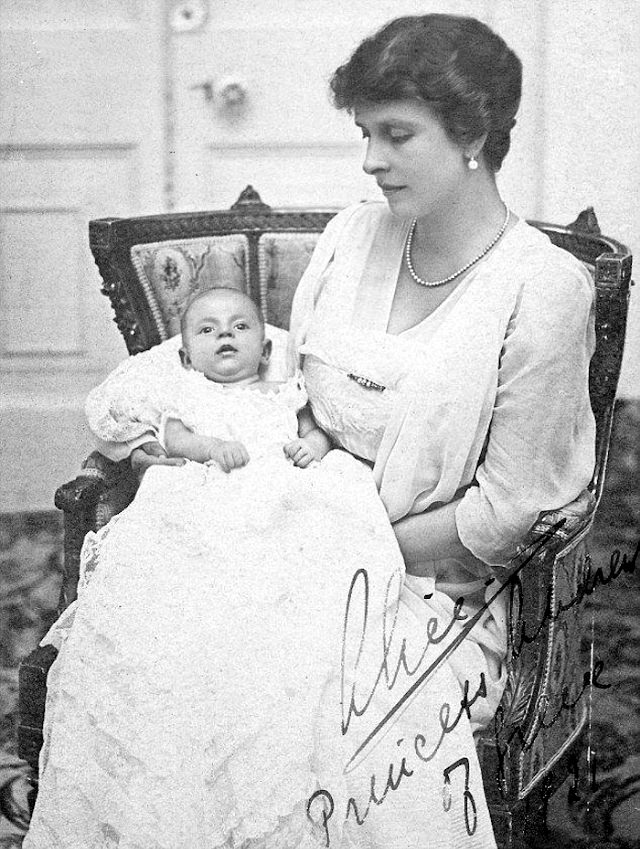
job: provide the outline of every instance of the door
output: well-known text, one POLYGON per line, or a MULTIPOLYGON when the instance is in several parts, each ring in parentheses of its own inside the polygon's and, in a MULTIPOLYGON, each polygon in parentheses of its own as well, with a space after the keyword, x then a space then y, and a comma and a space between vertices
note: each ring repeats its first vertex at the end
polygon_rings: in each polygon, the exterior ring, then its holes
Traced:
MULTIPOLYGON (((489 23, 500 3, 471 0, 444 3, 437 0, 348 0, 257 2, 253 0, 196 0, 174 3, 171 48, 173 76, 172 129, 176 151, 172 161, 173 203, 178 209, 223 208, 234 202, 245 185, 251 183, 265 202, 273 206, 343 206, 360 199, 380 196, 373 182, 361 172, 363 144, 348 115, 335 111, 330 102, 327 83, 333 70, 345 61, 362 37, 397 15, 445 11, 478 16, 489 23)), ((532 14, 524 11, 512 28, 518 32, 532 14)), ((534 44, 532 29, 528 26, 527 44, 534 44)))
POLYGON ((162 0, 3 0, 0 10, 0 148, 0 467, 3 481, 0 510, 53 509, 54 487, 77 474, 79 462, 92 448, 83 417, 84 396, 127 352, 112 322, 111 306, 100 292, 100 281, 88 249, 87 222, 92 217, 162 211, 164 27, 162 0))

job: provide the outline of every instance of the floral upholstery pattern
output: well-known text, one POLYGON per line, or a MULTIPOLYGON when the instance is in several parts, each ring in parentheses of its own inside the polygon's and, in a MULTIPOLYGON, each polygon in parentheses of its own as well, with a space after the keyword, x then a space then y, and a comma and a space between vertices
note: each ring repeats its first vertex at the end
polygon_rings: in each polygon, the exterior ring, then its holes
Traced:
POLYGON ((260 289, 260 303, 266 311, 265 317, 268 322, 279 327, 288 328, 293 294, 301 277, 307 266, 319 237, 319 233, 273 233, 265 232, 259 240, 258 253, 260 289))
POLYGON ((134 245, 131 249, 131 258, 147 298, 151 312, 163 340, 179 333, 181 313, 188 298, 194 293, 225 284, 249 292, 248 249, 248 239, 240 234, 235 234, 134 245))
POLYGON ((320 234, 310 232, 266 233, 261 235, 258 245, 258 292, 251 292, 249 282, 251 276, 248 238, 241 234, 227 235, 140 244, 131 247, 131 258, 162 339, 169 338, 179 332, 180 317, 187 299, 194 293, 221 285, 229 285, 250 292, 259 302, 265 320, 278 327, 288 328, 293 293, 308 264, 320 234))

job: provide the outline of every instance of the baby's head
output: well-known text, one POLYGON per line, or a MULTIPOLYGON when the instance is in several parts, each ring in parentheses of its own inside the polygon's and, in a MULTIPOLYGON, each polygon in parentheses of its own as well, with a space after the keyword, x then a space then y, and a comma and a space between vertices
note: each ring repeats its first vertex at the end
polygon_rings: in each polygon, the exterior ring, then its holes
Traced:
POLYGON ((271 342, 265 338, 264 321, 257 306, 249 296, 239 290, 228 288, 215 288, 195 295, 187 305, 181 319, 182 347, 179 351, 183 367, 203 373, 210 380, 221 383, 235 383, 259 379, 259 367, 268 362, 271 351, 271 342))

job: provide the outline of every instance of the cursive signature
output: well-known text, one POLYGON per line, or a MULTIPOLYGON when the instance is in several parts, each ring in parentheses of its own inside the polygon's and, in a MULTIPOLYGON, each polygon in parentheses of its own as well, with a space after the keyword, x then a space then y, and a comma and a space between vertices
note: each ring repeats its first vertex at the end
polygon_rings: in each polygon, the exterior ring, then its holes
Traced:
MULTIPOLYGON (((630 559, 618 549, 614 550, 610 557, 608 574, 599 566, 592 575, 592 559, 587 555, 588 566, 586 576, 578 587, 574 596, 564 603, 554 599, 554 589, 551 585, 547 590, 544 607, 539 620, 532 631, 528 632, 524 619, 521 620, 519 630, 514 639, 512 649, 514 660, 518 657, 523 645, 536 641, 546 623, 557 621, 562 614, 581 602, 586 596, 591 595, 599 585, 608 585, 623 573, 631 573, 635 570, 640 552, 640 539, 630 559)), ((509 602, 511 611, 522 601, 523 590, 520 575, 520 568, 508 580, 510 598, 509 602)))
POLYGON ((604 670, 604 662, 598 658, 592 668, 586 671, 583 676, 582 687, 574 698, 570 697, 569 687, 565 684, 562 688, 559 707, 555 704, 556 710, 551 718, 547 718, 547 712, 551 701, 547 695, 541 696, 536 707, 536 715, 531 726, 536 730, 528 738, 519 725, 515 726, 505 738, 503 733, 507 725, 504 706, 500 704, 494 717, 494 732, 498 765, 498 780, 502 792, 503 784, 506 774, 505 766, 511 743, 516 740, 520 746, 522 751, 528 751, 533 745, 539 732, 544 729, 550 729, 558 720, 563 712, 574 709, 589 688, 608 689, 611 685, 599 680, 600 676, 604 670))
MULTIPOLYGON (((456 714, 448 701, 442 704, 438 714, 439 734, 437 741, 429 749, 426 736, 419 730, 409 742, 402 738, 397 741, 397 747, 405 747, 399 763, 389 763, 383 780, 373 772, 369 780, 369 795, 364 803, 358 801, 351 795, 347 800, 344 813, 344 822, 352 818, 359 826, 364 824, 374 806, 382 806, 390 792, 397 791, 404 780, 413 777, 418 766, 434 760, 446 735, 454 730, 464 715, 470 718, 470 711, 477 700, 486 697, 485 674, 481 673, 479 686, 472 696, 469 692, 469 682, 466 681, 456 714)), ((475 800, 469 788, 470 765, 468 759, 462 758, 447 766, 443 771, 444 784, 443 805, 446 811, 450 810, 452 802, 450 789, 452 772, 461 766, 465 767, 465 779, 463 795, 464 813, 466 831, 470 836, 474 834, 477 826, 477 814, 475 800)), ((328 789, 320 789, 313 793, 307 804, 307 815, 313 824, 319 826, 324 831, 326 847, 330 846, 330 824, 336 809, 334 797, 328 789)))
MULTIPOLYGON (((427 681, 458 647, 482 618, 492 603, 507 590, 511 581, 516 580, 522 571, 565 523, 563 518, 548 529, 537 542, 529 546, 529 550, 506 582, 499 587, 472 616, 461 615, 461 610, 464 604, 464 597, 457 599, 452 618, 442 635, 436 636, 438 620, 432 617, 427 624, 427 640, 425 649, 436 641, 440 642, 451 631, 456 621, 467 620, 456 635, 421 673, 386 714, 357 747, 345 767, 345 773, 349 771, 364 755, 374 741, 395 716, 399 714, 427 681)), ((389 638, 384 634, 384 648, 380 674, 376 677, 372 690, 361 707, 355 706, 352 693, 346 725, 343 712, 343 735, 346 731, 352 713, 362 716, 372 701, 381 680, 386 680, 389 691, 396 682, 397 674, 388 678, 387 659, 393 633, 393 628, 389 638)), ((345 620, 344 637, 349 633, 352 589, 359 579, 359 573, 364 572, 366 577, 366 570, 358 570, 354 575, 347 601, 345 620)), ((405 645, 403 640, 400 652, 399 669, 401 661, 408 677, 412 677, 419 667, 417 666, 411 671, 405 661, 405 645)), ((360 636, 360 646, 364 645, 365 631, 368 619, 365 611, 361 618, 363 630, 360 636)), ((342 678, 344 683, 346 671, 343 663, 342 678)), ((387 621, 386 616, 382 626, 386 628, 387 621)), ((365 603, 368 596, 368 592, 364 592, 365 603)), ((344 706, 344 691, 341 702, 344 706)))
MULTIPOLYGON (((369 690, 364 697, 358 698, 353 683, 345 693, 345 682, 350 678, 357 679, 370 624, 368 603, 369 597, 369 583, 366 569, 359 569, 354 573, 348 594, 344 620, 341 687, 342 735, 346 735, 353 716, 364 717, 381 685, 390 691, 397 685, 400 671, 409 679, 416 675, 429 647, 444 642, 458 622, 465 623, 413 682, 358 746, 343 768, 346 775, 361 762, 399 714, 456 649, 481 619, 491 603, 505 590, 507 584, 502 585, 473 616, 463 613, 464 597, 457 600, 449 623, 438 634, 441 624, 435 616, 426 623, 425 641, 417 663, 409 664, 404 638, 401 643, 396 664, 390 662, 390 652, 397 620, 398 601, 383 616, 382 659, 369 690), (352 665, 347 665, 347 659, 352 657, 352 665)), ((430 762, 437 754, 445 737, 455 729, 464 714, 470 720, 473 703, 487 695, 485 679, 482 673, 477 691, 470 696, 470 682, 466 680, 457 712, 452 720, 453 709, 449 702, 444 702, 439 711, 439 736, 432 748, 427 751, 427 738, 420 732, 414 736, 410 750, 417 764, 430 762)), ((384 784, 372 773, 368 800, 363 804, 349 796, 344 814, 346 820, 353 817, 358 825, 363 825, 373 805, 382 805, 389 793, 398 789, 402 781, 413 776, 415 770, 409 766, 405 752, 398 766, 390 762, 384 784)), ((306 809, 309 818, 324 829, 326 845, 330 846, 329 823, 335 813, 335 801, 328 789, 319 789, 310 798, 306 809)), ((520 572, 545 546, 563 524, 562 520, 548 529, 530 548, 515 571, 520 572)), ((476 808, 467 775, 463 797, 467 833, 473 834, 476 827, 476 808)), ((443 776, 447 792, 451 781, 449 772, 456 768, 454 764, 446 768, 443 776)), ((445 799, 450 810, 450 794, 445 799)), ((406 744, 402 738, 397 745, 406 744)))
MULTIPOLYGON (((427 621, 425 629, 425 643, 416 661, 411 665, 407 656, 407 646, 404 637, 401 643, 397 659, 394 664, 390 657, 399 604, 399 596, 393 604, 386 604, 382 625, 382 661, 369 693, 358 703, 356 691, 356 674, 363 658, 363 650, 369 622, 369 580, 367 570, 361 568, 355 572, 349 588, 346 605, 343 635, 341 690, 342 720, 342 735, 346 735, 353 716, 362 717, 369 707, 381 682, 390 690, 395 686, 401 671, 410 679, 420 667, 430 646, 439 644, 447 637, 457 622, 467 619, 468 615, 462 612, 464 601, 462 597, 456 601, 451 619, 441 634, 437 633, 442 624, 436 615, 427 621), (352 666, 348 662, 349 635, 352 625, 355 629, 358 645, 352 666), (347 673, 351 673, 353 680, 350 688, 348 705, 345 712, 346 697, 345 692, 347 673), (389 618, 393 620, 389 627, 389 618)), ((392 587, 391 581, 387 588, 387 601, 392 587)), ((353 758, 359 754, 361 750, 357 750, 353 758)))
MULTIPOLYGON (((464 598, 457 599, 450 621, 444 627, 435 616, 426 623, 424 644, 416 663, 409 663, 406 643, 403 638, 395 663, 390 659, 399 601, 387 608, 382 625, 382 657, 378 670, 364 695, 357 693, 356 683, 370 622, 368 605, 369 593, 367 571, 360 568, 353 576, 346 604, 343 638, 341 693, 342 718, 341 727, 343 736, 347 734, 353 717, 364 717, 381 685, 390 691, 397 685, 402 672, 407 680, 414 677, 424 660, 429 647, 444 642, 459 621, 464 623, 458 632, 403 693, 391 708, 356 748, 344 768, 345 775, 355 768, 408 703, 467 636, 495 599, 504 592, 508 592, 512 611, 522 597, 521 572, 546 545, 566 520, 560 520, 529 548, 509 577, 472 617, 463 612, 464 598), (357 648, 349 652, 349 639, 355 632, 357 648), (354 660, 348 669, 347 660, 351 656, 354 660)), ((416 764, 433 760, 447 734, 451 733, 465 713, 470 719, 470 709, 478 699, 486 697, 485 678, 481 673, 479 687, 473 695, 469 694, 470 684, 466 680, 457 713, 451 722, 452 706, 446 701, 439 710, 440 734, 431 751, 425 751, 426 737, 418 732, 398 764, 390 763, 383 781, 371 774, 369 797, 363 805, 350 796, 344 814, 346 819, 353 817, 358 825, 363 824, 373 806, 383 804, 389 793, 398 790, 402 782, 414 776, 416 764)), ((631 558, 617 550, 612 554, 608 574, 598 567, 592 574, 590 558, 586 575, 572 598, 565 602, 556 601, 549 590, 543 610, 533 632, 529 633, 522 622, 513 645, 513 658, 517 658, 523 644, 536 640, 546 623, 554 621, 601 585, 607 585, 624 572, 634 572, 640 550, 640 540, 631 558)), ((513 730, 506 743, 497 741, 504 727, 504 709, 500 705, 494 719, 500 772, 502 777, 509 744, 516 736, 523 747, 530 747, 541 729, 551 727, 564 711, 573 709, 589 686, 604 689, 611 685, 598 681, 605 665, 599 659, 583 677, 582 687, 575 698, 570 697, 569 687, 563 687, 559 706, 551 719, 546 716, 550 700, 540 699, 534 733, 527 741, 519 728, 513 730)), ((451 808, 451 772, 462 767, 465 775, 463 797, 465 823, 468 835, 474 834, 477 823, 476 805, 470 786, 469 759, 461 758, 444 769, 444 808, 451 808)), ((307 816, 324 829, 326 846, 330 845, 329 824, 335 812, 335 801, 328 789, 319 789, 308 799, 307 816)), ((407 745, 401 738, 396 745, 407 745)))
MULTIPOLYGON (((581 689, 572 699, 568 685, 563 685, 558 706, 558 699, 554 700, 555 713, 550 717, 546 715, 553 701, 545 693, 540 697, 527 734, 518 726, 511 729, 508 735, 504 734, 507 722, 503 705, 499 706, 494 718, 494 733, 498 765, 499 787, 503 787, 506 761, 510 745, 515 739, 523 751, 528 751, 533 745, 540 731, 550 729, 560 718, 565 711, 574 709, 589 688, 608 689, 611 685, 599 680, 604 670, 604 662, 596 657, 590 669, 584 672, 581 689)), ((606 586, 624 573, 630 574, 635 571, 640 553, 640 539, 631 556, 616 549, 611 553, 608 572, 600 566, 593 571, 591 558, 587 555, 587 571, 573 596, 565 602, 553 599, 552 588, 548 590, 542 613, 532 632, 528 633, 523 620, 513 642, 513 656, 516 660, 524 645, 536 641, 546 622, 555 622, 566 612, 595 592, 598 586, 606 586)), ((517 603, 522 596, 522 586, 518 575, 512 579, 510 590, 512 604, 517 603)))

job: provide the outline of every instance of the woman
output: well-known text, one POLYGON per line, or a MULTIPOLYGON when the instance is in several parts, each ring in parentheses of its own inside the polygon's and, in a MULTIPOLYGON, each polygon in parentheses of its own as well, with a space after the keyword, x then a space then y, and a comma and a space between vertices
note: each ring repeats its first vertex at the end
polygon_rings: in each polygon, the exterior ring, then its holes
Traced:
MULTIPOLYGON (((593 467, 595 428, 588 397, 588 364, 594 346, 591 279, 582 266, 509 211, 499 195, 494 176, 506 155, 520 97, 521 63, 501 39, 476 20, 445 15, 399 18, 362 43, 331 80, 336 105, 350 110, 368 145, 363 167, 379 184, 386 201, 360 204, 337 215, 325 231, 296 294, 291 323, 291 365, 302 365, 314 417, 338 445, 370 464, 409 573, 392 617, 382 623, 367 620, 365 580, 356 574, 347 602, 342 657, 327 685, 317 722, 316 789, 305 802, 310 826, 301 828, 300 808, 263 838, 244 843, 230 831, 223 842, 205 841, 191 845, 395 847, 492 847, 494 843, 472 736, 495 712, 504 684, 505 627, 498 577, 540 511, 569 503, 589 481, 593 467)), ((118 385, 126 374, 144 374, 144 362, 133 361, 102 389, 102 436, 128 435, 126 414, 117 415, 118 385)), ((169 461, 155 442, 134 449, 131 461, 140 468, 169 461)), ((121 839, 105 826, 103 846, 151 846, 121 839)), ((212 638, 220 639, 217 623, 212 623, 212 638)), ((185 723, 178 712, 171 722, 185 723)))

